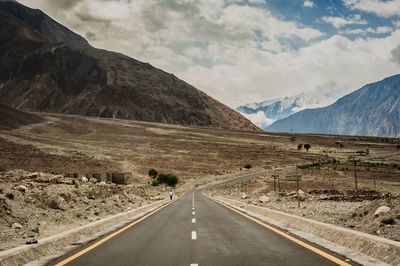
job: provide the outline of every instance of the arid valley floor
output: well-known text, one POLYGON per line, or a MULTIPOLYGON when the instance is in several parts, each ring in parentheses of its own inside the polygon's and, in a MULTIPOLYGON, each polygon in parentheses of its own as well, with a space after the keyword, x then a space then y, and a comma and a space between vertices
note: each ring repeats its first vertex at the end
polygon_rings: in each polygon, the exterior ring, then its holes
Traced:
POLYGON ((166 197, 164 187, 153 187, 149 184, 148 169, 154 168, 161 172, 177 174, 181 181, 176 192, 181 193, 187 188, 186 184, 198 185, 221 184, 215 187, 209 186, 213 193, 242 200, 247 203, 264 206, 400 241, 400 140, 368 137, 249 133, 216 129, 194 128, 171 125, 62 115, 36 114, 44 120, 36 124, 29 124, 13 129, 0 131, 0 194, 0 250, 23 244, 33 237, 42 237, 63 229, 82 224, 166 197), (93 182, 64 176, 68 173, 92 173, 133 172, 133 179, 130 185, 124 186, 93 182), (354 191, 354 164, 349 161, 349 156, 360 154, 360 150, 366 152, 357 164, 358 192, 354 191), (295 194, 297 183, 293 181, 293 176, 301 176, 300 187, 305 193, 305 199, 298 208, 295 194), (389 206, 391 211, 378 215, 373 214, 381 206, 389 206), (298 149, 298 144, 311 144, 310 150, 298 149), (246 173, 256 173, 252 178, 239 178, 246 173), (263 195, 270 199, 263 203, 258 200, 263 195), (241 167, 246 164, 252 164, 250 171, 241 167), (278 178, 275 189, 272 174, 278 178), (11 228, 14 223, 20 224, 22 228, 11 228))

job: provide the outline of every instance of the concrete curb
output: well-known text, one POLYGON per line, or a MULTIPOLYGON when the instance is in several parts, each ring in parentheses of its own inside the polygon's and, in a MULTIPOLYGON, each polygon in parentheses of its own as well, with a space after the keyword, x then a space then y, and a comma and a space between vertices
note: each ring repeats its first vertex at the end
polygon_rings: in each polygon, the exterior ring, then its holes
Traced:
POLYGON ((400 265, 400 242, 395 241, 352 230, 333 225, 320 222, 279 211, 247 204, 236 200, 213 196, 208 198, 225 204, 235 209, 273 225, 283 229, 289 233, 296 235, 311 242, 321 246, 363 265, 400 265))
POLYGON ((124 225, 142 217, 151 212, 169 203, 171 203, 179 199, 180 197, 172 201, 168 199, 155 202, 127 212, 121 213, 111 216, 102 219, 73 229, 68 230, 59 234, 37 240, 40 242, 34 245, 24 245, 0 252, 0 265, 5 266, 34 265, 43 265, 55 258, 59 257, 68 252, 76 248, 100 237, 116 230, 124 225))

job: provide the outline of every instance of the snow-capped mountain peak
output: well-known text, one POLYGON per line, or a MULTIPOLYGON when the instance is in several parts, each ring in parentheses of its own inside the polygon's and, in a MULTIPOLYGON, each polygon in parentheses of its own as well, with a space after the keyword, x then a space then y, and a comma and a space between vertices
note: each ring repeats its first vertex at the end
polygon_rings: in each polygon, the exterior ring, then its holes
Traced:
POLYGON ((236 109, 239 112, 258 126, 264 129, 275 121, 285 118, 297 112, 307 109, 321 108, 329 105, 333 103, 342 96, 346 95, 350 91, 347 89, 334 89, 330 88, 324 89, 319 88, 313 91, 303 93, 293 96, 289 96, 268 100, 258 103, 251 103, 240 106, 236 109))

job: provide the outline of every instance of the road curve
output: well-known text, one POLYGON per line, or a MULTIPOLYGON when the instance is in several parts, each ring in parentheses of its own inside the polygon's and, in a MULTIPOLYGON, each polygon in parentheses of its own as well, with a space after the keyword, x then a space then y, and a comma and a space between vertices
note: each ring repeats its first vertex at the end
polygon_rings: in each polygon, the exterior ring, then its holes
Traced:
MULTIPOLYGON (((117 265, 160 265, 209 266, 216 265, 220 266, 245 265, 338 265, 326 258, 269 230, 257 223, 205 197, 199 192, 190 192, 180 199, 94 248, 89 246, 82 248, 51 263, 51 265, 74 265, 78 266, 91 265, 102 266, 117 265)), ((342 266, 347 264, 339 255, 331 254, 343 261, 342 266)))

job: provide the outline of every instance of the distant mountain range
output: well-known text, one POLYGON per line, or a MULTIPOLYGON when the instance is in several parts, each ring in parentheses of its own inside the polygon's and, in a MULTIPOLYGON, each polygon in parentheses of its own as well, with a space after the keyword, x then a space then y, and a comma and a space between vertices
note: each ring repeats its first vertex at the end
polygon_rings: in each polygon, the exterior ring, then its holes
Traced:
POLYGON ((285 132, 333 134, 358 135, 395 137, 400 137, 400 75, 395 75, 374 83, 369 84, 341 98, 334 103, 324 108, 310 109, 301 111, 281 120, 275 122, 265 129, 268 131, 285 132))
POLYGON ((150 65, 121 54, 93 48, 84 38, 58 23, 39 10, 32 9, 15 2, 0 1, 0 103, 22 110, 127 119, 178 124, 190 126, 201 126, 253 131, 260 131, 249 120, 233 110, 171 74, 165 72, 150 65))
POLYGON ((253 103, 240 106, 235 109, 249 119, 258 126, 265 129, 274 122, 287 117, 302 110, 307 109, 323 107, 328 106, 347 93, 349 89, 332 89, 332 86, 324 89, 320 88, 313 91, 299 94, 295 96, 279 98, 265 101, 258 103, 253 103))

